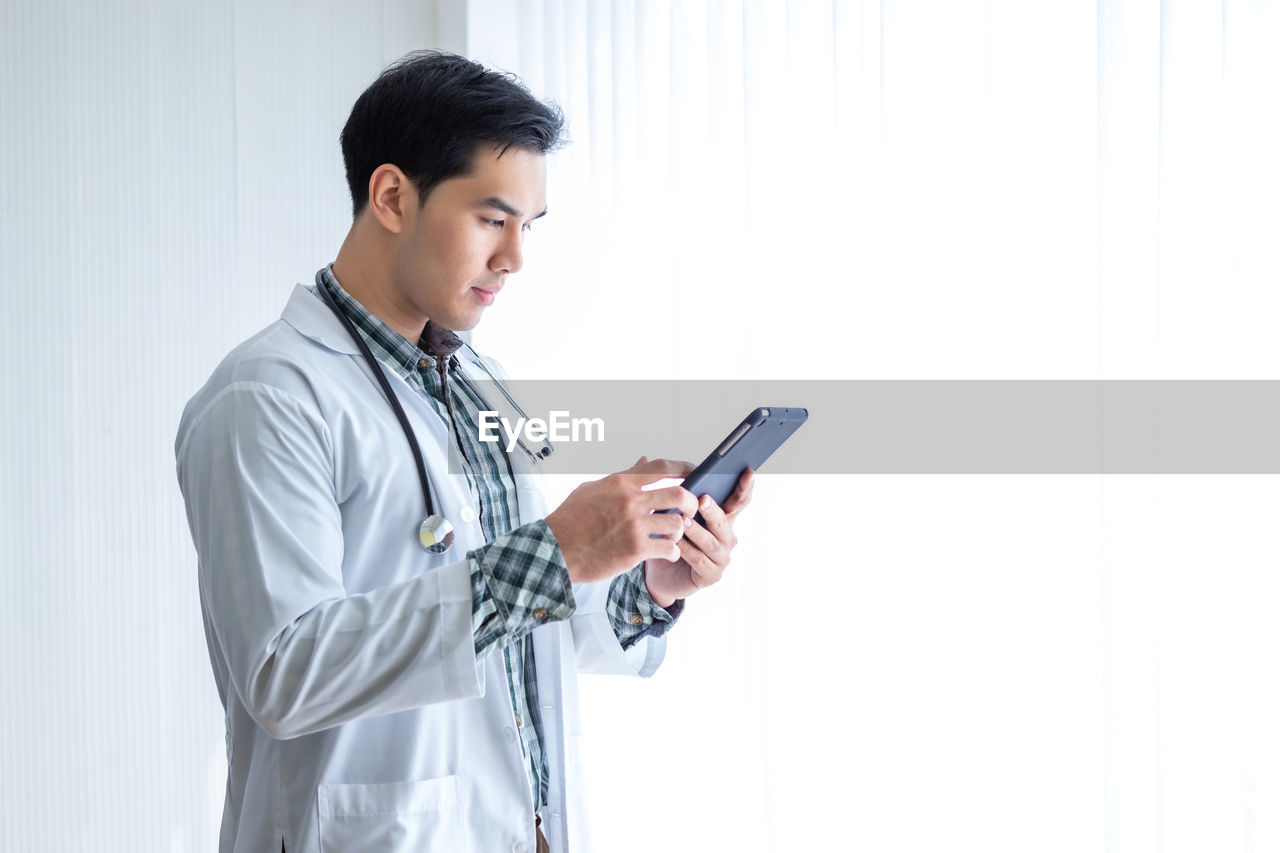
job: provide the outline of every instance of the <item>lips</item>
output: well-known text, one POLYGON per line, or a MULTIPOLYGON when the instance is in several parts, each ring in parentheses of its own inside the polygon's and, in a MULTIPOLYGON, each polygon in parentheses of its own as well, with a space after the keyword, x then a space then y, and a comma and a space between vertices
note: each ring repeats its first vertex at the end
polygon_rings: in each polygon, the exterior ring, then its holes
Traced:
POLYGON ((487 306, 493 304, 497 294, 502 288, 501 284, 495 287, 491 288, 472 287, 472 289, 477 295, 482 304, 487 306))

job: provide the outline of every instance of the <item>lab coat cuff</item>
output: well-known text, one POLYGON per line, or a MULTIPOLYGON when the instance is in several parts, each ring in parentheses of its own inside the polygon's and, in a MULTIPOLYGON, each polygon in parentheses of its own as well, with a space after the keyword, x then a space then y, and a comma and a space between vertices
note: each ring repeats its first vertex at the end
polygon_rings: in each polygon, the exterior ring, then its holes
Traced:
POLYGON ((613 619, 607 613, 610 585, 607 581, 577 585, 573 590, 578 603, 578 611, 571 620, 576 660, 581 671, 594 673, 649 676, 655 672, 665 656, 666 638, 657 636, 644 636, 625 649, 614 631, 613 619))

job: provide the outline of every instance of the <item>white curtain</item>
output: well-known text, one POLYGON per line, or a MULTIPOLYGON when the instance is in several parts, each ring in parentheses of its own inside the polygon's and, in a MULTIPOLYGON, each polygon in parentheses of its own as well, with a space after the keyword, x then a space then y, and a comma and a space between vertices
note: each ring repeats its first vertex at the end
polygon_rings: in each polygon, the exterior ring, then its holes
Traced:
MULTIPOLYGON (((476 335, 519 376, 581 378, 1280 379, 1280 339, 1275 335, 1280 221, 1280 11, 1274 3, 1205 0, 767 2, 472 0, 468 5, 468 52, 515 73, 568 110, 574 143, 553 161, 549 215, 529 238, 526 268, 476 335)), ((598 850, 774 850, 1280 851, 1280 693, 1276 519, 1280 493, 1275 477, 763 477, 728 580, 691 601, 664 669, 649 683, 590 681, 583 687, 598 850)))

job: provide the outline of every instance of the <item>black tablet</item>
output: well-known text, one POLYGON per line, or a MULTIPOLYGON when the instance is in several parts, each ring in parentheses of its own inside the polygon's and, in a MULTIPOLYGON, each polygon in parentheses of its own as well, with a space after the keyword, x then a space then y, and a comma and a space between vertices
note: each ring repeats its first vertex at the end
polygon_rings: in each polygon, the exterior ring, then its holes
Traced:
MULTIPOLYGON (((699 498, 706 493, 721 505, 729 498, 743 472, 748 468, 758 471, 762 464, 807 420, 808 412, 803 408, 760 407, 750 412, 713 452, 684 479, 680 485, 699 498)), ((700 523, 704 523, 700 513, 695 518, 700 523)))

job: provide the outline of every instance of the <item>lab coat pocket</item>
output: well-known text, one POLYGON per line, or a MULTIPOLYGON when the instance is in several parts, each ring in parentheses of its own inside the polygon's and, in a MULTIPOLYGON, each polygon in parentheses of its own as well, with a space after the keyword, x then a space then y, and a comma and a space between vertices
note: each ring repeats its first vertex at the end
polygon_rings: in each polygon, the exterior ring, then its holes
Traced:
POLYGON ((321 853, 346 853, 350 851, 404 851, 435 850, 466 851, 470 849, 459 803, 459 780, 456 775, 421 781, 380 784, 324 784, 318 788, 318 813, 321 853))

